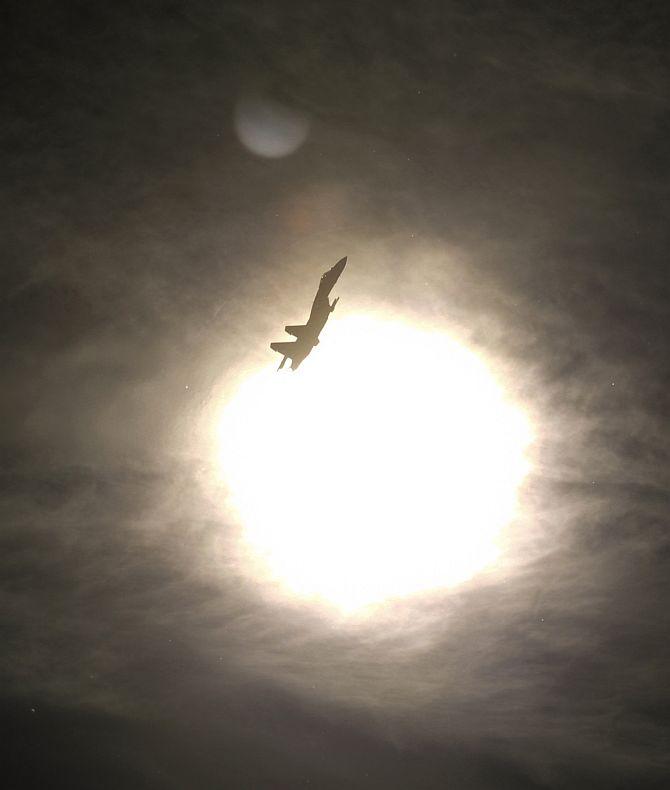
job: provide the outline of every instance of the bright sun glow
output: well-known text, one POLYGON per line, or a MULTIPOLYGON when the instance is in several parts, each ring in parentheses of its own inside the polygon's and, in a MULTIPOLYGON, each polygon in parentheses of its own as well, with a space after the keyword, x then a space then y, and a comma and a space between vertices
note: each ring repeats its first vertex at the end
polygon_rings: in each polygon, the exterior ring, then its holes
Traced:
POLYGON ((220 423, 220 466, 256 569, 294 595, 324 601, 348 611, 391 598, 461 583, 497 559, 499 533, 515 512, 517 489, 528 469, 524 453, 530 439, 529 423, 519 409, 508 403, 483 361, 444 334, 421 330, 406 324, 369 317, 355 317, 329 321, 322 342, 296 373, 269 368, 247 378, 225 404, 220 423))

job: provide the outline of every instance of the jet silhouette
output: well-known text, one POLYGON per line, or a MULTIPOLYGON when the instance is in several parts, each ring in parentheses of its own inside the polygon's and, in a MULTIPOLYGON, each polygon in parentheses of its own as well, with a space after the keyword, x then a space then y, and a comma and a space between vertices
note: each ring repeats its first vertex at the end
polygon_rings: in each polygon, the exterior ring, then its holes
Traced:
POLYGON ((303 325, 290 325, 285 327, 285 331, 297 339, 293 342, 274 342, 270 344, 271 349, 283 355, 283 359, 277 370, 282 370, 287 358, 291 359, 291 369, 295 371, 319 342, 319 335, 340 298, 338 296, 331 305, 328 298, 332 289, 346 266, 347 260, 346 255, 321 277, 320 283, 311 310, 307 323, 303 325))

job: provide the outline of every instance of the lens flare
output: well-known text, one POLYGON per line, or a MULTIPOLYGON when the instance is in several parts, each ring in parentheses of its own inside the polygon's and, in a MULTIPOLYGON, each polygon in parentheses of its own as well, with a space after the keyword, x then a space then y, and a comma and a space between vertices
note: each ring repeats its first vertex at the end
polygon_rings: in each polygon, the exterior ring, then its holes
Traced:
POLYGON ((234 121, 235 129, 240 140, 247 149, 259 156, 269 158, 280 158, 295 152, 305 141, 309 132, 309 121, 305 115, 294 109, 275 101, 260 97, 247 97, 238 102, 235 110, 234 121))
POLYGON ((276 373, 273 366, 247 378, 225 404, 219 425, 221 471, 230 495, 229 503, 240 522, 250 569, 297 596, 329 603, 347 612, 391 598, 459 584, 497 559, 499 533, 514 515, 518 487, 529 467, 524 453, 531 436, 525 415, 508 401, 483 361, 445 334, 372 317, 354 317, 330 321, 322 341, 297 373, 276 373))

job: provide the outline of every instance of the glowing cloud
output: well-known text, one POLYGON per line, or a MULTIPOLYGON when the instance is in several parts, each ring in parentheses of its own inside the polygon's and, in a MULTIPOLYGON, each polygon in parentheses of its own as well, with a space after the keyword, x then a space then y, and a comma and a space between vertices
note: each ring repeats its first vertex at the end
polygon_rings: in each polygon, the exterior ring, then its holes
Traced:
POLYGON ((249 567, 298 596, 320 600, 349 611, 394 597, 462 583, 496 559, 498 534, 514 515, 517 489, 528 469, 524 451, 530 439, 529 424, 519 409, 508 403, 483 361, 445 335, 371 317, 356 317, 331 321, 322 343, 296 374, 279 374, 271 367, 247 378, 225 404, 219 427, 221 470, 251 558, 249 567))

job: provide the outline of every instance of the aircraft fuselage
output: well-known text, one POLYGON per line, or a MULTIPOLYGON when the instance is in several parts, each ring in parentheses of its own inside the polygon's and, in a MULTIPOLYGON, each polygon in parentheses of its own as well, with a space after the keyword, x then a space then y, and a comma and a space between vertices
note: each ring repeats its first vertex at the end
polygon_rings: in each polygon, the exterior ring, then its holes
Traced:
POLYGON ((329 301, 329 295, 347 263, 348 258, 344 257, 322 276, 317 293, 314 299, 308 320, 305 325, 287 326, 286 331, 295 337, 296 341, 285 343, 281 342, 271 343, 271 348, 284 356, 279 368, 283 367, 287 358, 291 358, 291 369, 295 371, 319 342, 319 336, 337 303, 338 299, 334 300, 332 305, 329 301))

